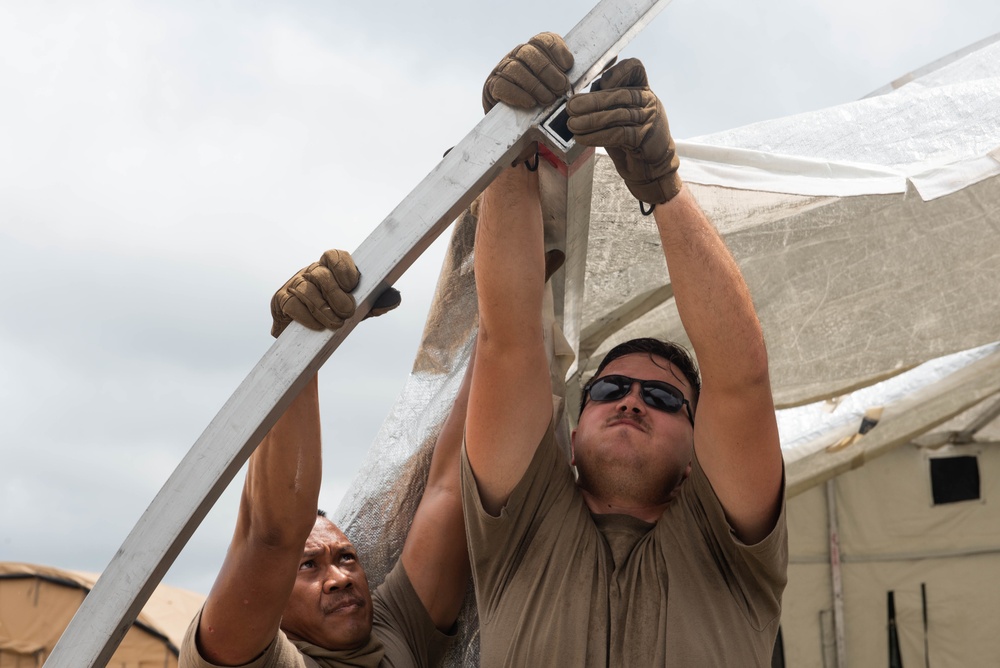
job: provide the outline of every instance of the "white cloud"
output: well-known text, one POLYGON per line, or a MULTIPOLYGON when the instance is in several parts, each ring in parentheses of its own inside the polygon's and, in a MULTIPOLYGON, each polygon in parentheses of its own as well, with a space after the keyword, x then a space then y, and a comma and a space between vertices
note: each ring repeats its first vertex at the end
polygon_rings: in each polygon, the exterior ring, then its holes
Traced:
POLYGON ((850 59, 862 62, 877 62, 895 58, 916 43, 926 42, 947 25, 949 12, 947 3, 940 0, 923 0, 916 2, 905 2, 901 0, 885 0, 875 3, 862 0, 847 0, 843 2, 819 4, 819 8, 828 24, 832 45, 850 59))

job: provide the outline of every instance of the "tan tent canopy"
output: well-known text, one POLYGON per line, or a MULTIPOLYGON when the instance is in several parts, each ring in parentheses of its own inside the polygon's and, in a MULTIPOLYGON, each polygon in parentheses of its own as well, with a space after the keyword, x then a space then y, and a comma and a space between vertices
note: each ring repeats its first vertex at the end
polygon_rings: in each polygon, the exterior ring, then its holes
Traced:
MULTIPOLYGON (((34 668, 42 665, 84 598, 94 585, 100 574, 66 570, 53 567, 13 562, 0 562, 0 668, 34 668)), ((176 668, 178 652, 185 630, 205 600, 203 595, 161 584, 156 589, 108 664, 125 668, 176 668)))

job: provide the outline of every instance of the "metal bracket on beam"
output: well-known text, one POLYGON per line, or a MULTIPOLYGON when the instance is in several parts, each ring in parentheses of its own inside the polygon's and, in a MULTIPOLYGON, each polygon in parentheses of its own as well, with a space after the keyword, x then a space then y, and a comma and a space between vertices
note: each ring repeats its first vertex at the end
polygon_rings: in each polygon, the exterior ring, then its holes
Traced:
POLYGON ((552 113, 549 117, 542 122, 538 128, 540 136, 539 140, 543 142, 561 163, 568 166, 574 165, 584 153, 588 151, 588 148, 578 144, 574 139, 572 131, 568 127, 569 116, 566 107, 566 101, 563 101, 552 113))

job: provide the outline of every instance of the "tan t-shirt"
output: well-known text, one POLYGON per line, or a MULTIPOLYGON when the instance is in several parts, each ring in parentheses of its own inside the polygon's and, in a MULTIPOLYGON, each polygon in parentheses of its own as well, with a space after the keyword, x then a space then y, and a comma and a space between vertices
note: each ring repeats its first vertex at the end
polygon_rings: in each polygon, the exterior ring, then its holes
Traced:
MULTIPOLYGON (((281 630, 263 655, 241 668, 426 668, 438 665, 453 637, 443 633, 437 629, 413 588, 400 560, 373 595, 373 629, 368 644, 355 650, 327 650, 306 642, 289 640, 281 630)), ((195 643, 195 635, 200 619, 200 611, 186 632, 180 654, 179 668, 219 668, 201 658, 195 643)))
POLYGON ((479 615, 482 667, 513 666, 730 667, 769 666, 780 615, 780 598, 786 582, 787 544, 784 503, 775 529, 761 542, 747 547, 733 535, 712 487, 695 459, 692 473, 655 525, 624 515, 591 515, 578 489, 571 470, 549 428, 527 471, 497 518, 484 511, 465 450, 462 459, 463 498, 479 615))

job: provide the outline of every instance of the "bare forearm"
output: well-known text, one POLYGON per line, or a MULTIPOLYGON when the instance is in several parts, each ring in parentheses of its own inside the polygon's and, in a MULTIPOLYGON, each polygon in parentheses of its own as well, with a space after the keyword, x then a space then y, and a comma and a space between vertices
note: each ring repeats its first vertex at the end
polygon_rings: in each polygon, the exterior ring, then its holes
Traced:
POLYGON ((469 365, 449 415, 436 442, 424 494, 417 509, 401 555, 403 564, 415 591, 437 627, 445 632, 453 625, 461 609, 465 596, 470 569, 466 540, 460 485, 460 457, 475 357, 475 344, 469 365))
POLYGON ((321 475, 317 380, 313 378, 295 399, 251 456, 241 499, 237 525, 228 553, 203 610, 198 636, 198 646, 203 656, 214 663, 233 665, 247 663, 262 652, 273 639, 292 588, 304 544, 314 523, 321 475))
POLYGON ((745 280, 723 240, 701 211, 686 187, 672 200, 656 207, 655 212, 679 312, 701 367, 703 386, 695 423, 695 444, 699 461, 710 480, 738 538, 753 544, 768 534, 774 525, 780 505, 781 455, 768 374, 767 356, 761 329, 745 280))
POLYGON ((317 380, 314 376, 294 400, 265 437, 250 459, 248 471, 241 501, 239 529, 244 529, 247 537, 276 547, 290 545, 300 549, 312 528, 315 519, 322 474, 320 425, 317 380))
POLYGON ((458 496, 460 487, 459 479, 461 446, 463 439, 477 346, 474 341, 468 366, 450 412, 443 425, 435 446, 430 463, 426 490, 437 489, 453 491, 458 496))
POLYGON ((477 480, 481 499, 488 512, 498 512, 527 466, 551 416, 551 388, 542 332, 542 300, 545 278, 542 218, 536 175, 521 166, 503 172, 484 194, 475 247, 477 289, 480 313, 480 321, 475 373, 470 391, 466 443, 469 460, 477 480))
POLYGON ((717 387, 758 381, 767 368, 766 351, 760 326, 749 291, 737 264, 715 228, 705 216, 686 186, 675 198, 655 208, 654 213, 669 271, 679 315, 695 350, 704 379, 717 387))
POLYGON ((480 316, 480 345, 525 341, 526 329, 540 331, 542 294, 544 279, 543 233, 537 174, 520 166, 503 171, 484 192, 476 238, 475 267, 480 316))

